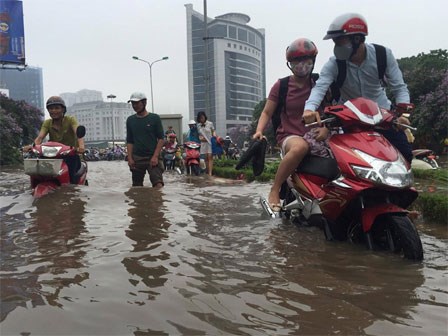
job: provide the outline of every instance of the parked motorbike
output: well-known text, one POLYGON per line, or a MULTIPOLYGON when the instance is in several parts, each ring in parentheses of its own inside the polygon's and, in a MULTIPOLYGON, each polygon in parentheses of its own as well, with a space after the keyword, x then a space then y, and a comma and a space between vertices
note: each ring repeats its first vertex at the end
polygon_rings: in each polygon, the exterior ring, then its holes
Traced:
POLYGON ((99 161, 100 159, 99 152, 95 150, 92 150, 86 149, 84 156, 85 160, 88 161, 99 161))
POLYGON ((395 122, 393 114, 386 110, 379 108, 377 104, 364 98, 358 98, 348 101, 343 105, 326 107, 325 112, 328 117, 323 122, 337 133, 330 137, 329 144, 334 158, 307 156, 289 178, 282 188, 281 195, 283 202, 281 212, 272 212, 266 199, 261 199, 262 206, 271 217, 280 217, 288 219, 297 224, 316 225, 324 230, 327 240, 348 240, 354 243, 365 243, 370 250, 383 249, 403 254, 406 259, 423 260, 423 249, 419 235, 414 225, 407 215, 407 209, 418 196, 417 191, 412 187, 413 179, 411 167, 398 151, 376 130, 380 128, 388 127, 395 122))
POLYGON ((416 149, 412 151, 413 157, 412 163, 411 166, 413 169, 439 169, 439 166, 436 160, 439 156, 436 156, 432 150, 426 149, 416 149))
POLYGON ((188 175, 193 175, 193 174, 197 176, 199 175, 201 170, 200 167, 200 144, 192 141, 189 141, 184 143, 185 152, 184 165, 185 169, 185 173, 188 175))
MULTIPOLYGON (((60 186, 70 184, 70 177, 68 165, 64 162, 64 158, 78 155, 76 148, 56 142, 47 142, 40 145, 34 145, 31 150, 24 159, 24 166, 25 174, 29 175, 31 183, 32 193, 35 198, 39 198, 54 190, 60 186)), ((81 166, 75 175, 78 179, 77 185, 88 185, 87 178, 87 163, 81 160, 81 166)), ((85 130, 84 126, 78 126, 77 133, 78 138, 82 138, 85 134, 85 130)))
POLYGON ((229 147, 227 151, 227 157, 228 159, 239 160, 240 158, 240 153, 239 149, 235 146, 231 146, 233 147, 229 147))

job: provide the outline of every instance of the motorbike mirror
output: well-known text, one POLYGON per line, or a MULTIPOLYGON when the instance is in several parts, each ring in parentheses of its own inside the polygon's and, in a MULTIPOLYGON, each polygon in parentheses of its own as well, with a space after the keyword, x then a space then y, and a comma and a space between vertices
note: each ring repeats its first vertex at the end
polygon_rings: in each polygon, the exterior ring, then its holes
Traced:
POLYGON ((76 134, 78 138, 82 138, 84 137, 86 133, 86 127, 81 125, 77 127, 76 134))

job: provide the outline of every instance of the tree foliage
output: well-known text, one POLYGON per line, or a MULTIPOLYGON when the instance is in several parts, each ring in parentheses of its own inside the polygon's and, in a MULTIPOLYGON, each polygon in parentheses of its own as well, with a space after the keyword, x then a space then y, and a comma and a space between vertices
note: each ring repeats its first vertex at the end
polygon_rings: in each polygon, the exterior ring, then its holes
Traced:
POLYGON ((35 139, 37 135, 44 116, 42 111, 30 105, 23 101, 15 101, 0 94, 0 165, 3 165, 17 163, 21 161, 21 157, 19 149, 22 145, 31 143, 35 139))
MULTIPOLYGON (((250 129, 250 134, 251 138, 252 136, 255 132, 257 128, 258 122, 262 112, 265 106, 267 99, 265 98, 257 104, 254 108, 253 117, 250 129)), ((270 121, 263 132, 263 135, 267 137, 268 143, 274 146, 276 145, 276 141, 275 134, 271 123, 270 121)))
POLYGON ((418 129, 415 133, 416 140, 415 147, 428 147, 439 152, 443 147, 442 143, 444 139, 448 137, 448 54, 447 50, 434 50, 427 54, 421 53, 415 56, 399 59, 398 62, 403 73, 404 78, 410 92, 411 100, 417 107, 411 116, 411 123, 418 129))

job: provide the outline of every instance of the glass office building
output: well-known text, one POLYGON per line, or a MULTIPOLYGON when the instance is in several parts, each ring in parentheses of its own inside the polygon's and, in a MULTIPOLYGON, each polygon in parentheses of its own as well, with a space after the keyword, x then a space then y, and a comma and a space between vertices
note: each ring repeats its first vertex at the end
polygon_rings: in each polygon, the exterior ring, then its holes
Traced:
POLYGON ((207 38, 205 40, 204 15, 193 10, 191 3, 186 5, 187 17, 188 78, 189 84, 189 117, 193 120, 199 111, 205 111, 208 117, 215 125, 218 135, 224 136, 235 131, 245 131, 251 123, 254 106, 264 99, 266 83, 265 74, 265 38, 264 29, 256 29, 246 25, 250 20, 249 16, 239 13, 230 13, 207 19, 207 38), (207 46, 207 61, 205 58, 205 42, 207 46), (208 99, 205 98, 208 90, 208 99))
POLYGON ((29 104, 44 111, 44 104, 43 81, 42 68, 29 66, 21 71, 14 69, 0 69, 0 88, 9 90, 9 97, 15 101, 23 100, 29 104))

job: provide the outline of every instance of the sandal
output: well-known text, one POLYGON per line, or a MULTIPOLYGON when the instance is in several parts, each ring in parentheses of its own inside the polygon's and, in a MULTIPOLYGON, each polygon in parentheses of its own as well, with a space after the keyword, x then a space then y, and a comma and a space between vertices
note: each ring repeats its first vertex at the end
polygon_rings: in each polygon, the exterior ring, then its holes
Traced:
POLYGON ((280 203, 270 203, 269 206, 273 212, 280 212, 282 209, 282 207, 280 203))

